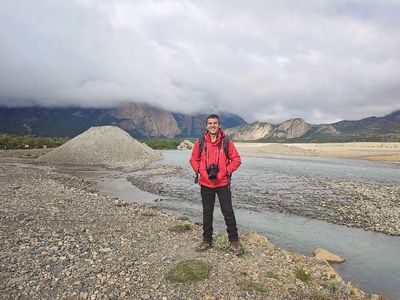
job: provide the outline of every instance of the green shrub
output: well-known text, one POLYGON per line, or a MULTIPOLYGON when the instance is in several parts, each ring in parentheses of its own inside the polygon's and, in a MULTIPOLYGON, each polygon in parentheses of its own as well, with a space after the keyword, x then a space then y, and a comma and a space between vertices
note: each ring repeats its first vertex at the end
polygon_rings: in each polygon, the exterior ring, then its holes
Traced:
POLYGON ((177 146, 184 140, 180 140, 160 139, 156 140, 150 139, 152 140, 143 140, 143 142, 153 149, 156 150, 166 150, 171 149, 169 150, 177 149, 177 146))
POLYGON ((278 275, 275 273, 271 271, 267 271, 266 276, 269 278, 278 279, 278 275))
MULTIPOLYGON (((214 237, 213 242, 213 247, 214 249, 223 251, 230 252, 231 251, 230 246, 231 245, 227 234, 218 234, 214 237)), ((245 244, 241 241, 240 240, 240 245, 244 251, 245 252, 246 252, 246 248, 245 244)))
POLYGON ((52 137, 41 137, 29 135, 22 135, 20 136, 16 135, 2 134, 0 137, 0 149, 27 149, 24 145, 29 145, 28 149, 33 149, 43 148, 44 145, 48 148, 52 148, 57 147, 63 144, 68 141, 68 138, 52 137))
POLYGON ((301 268, 297 268, 295 271, 295 274, 296 278, 297 278, 304 282, 307 282, 311 280, 311 274, 310 274, 306 271, 301 268))
POLYGON ((169 271, 166 276, 166 279, 173 282, 185 283, 185 282, 202 280, 204 279, 208 279, 210 275, 212 269, 212 265, 206 262, 199 260, 191 259, 193 260, 188 260, 180 262, 169 271))
POLYGON ((329 293, 334 294, 338 293, 340 291, 341 287, 341 286, 339 282, 331 281, 325 283, 324 282, 323 286, 329 293))
POLYGON ((217 250, 220 250, 229 252, 230 250, 230 242, 227 235, 225 234, 219 234, 215 236, 213 240, 213 248, 217 250))
POLYGON ((180 221, 186 221, 190 222, 190 218, 186 216, 181 216, 177 219, 180 221))

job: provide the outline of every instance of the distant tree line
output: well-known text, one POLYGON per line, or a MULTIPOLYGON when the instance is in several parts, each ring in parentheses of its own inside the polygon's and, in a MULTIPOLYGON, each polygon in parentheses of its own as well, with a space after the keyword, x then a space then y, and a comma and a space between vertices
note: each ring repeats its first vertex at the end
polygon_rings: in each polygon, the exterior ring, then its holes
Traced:
POLYGON ((29 135, 20 135, 0 134, 0 149, 35 149, 47 147, 48 148, 52 148, 57 147, 63 144, 69 140, 68 138, 56 137, 44 137, 29 135))
POLYGON ((177 149, 177 146, 184 140, 178 139, 147 139, 141 141, 143 142, 149 146, 151 148, 155 150, 168 150, 177 149))

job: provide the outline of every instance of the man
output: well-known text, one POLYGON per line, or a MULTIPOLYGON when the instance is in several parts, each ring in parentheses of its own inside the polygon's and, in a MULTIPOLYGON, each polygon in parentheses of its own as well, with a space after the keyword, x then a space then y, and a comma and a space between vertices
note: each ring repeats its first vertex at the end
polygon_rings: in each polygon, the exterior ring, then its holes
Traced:
POLYGON ((217 193, 222 213, 224 217, 227 228, 228 237, 230 241, 232 252, 236 255, 242 255, 243 251, 240 246, 236 221, 232 205, 232 201, 230 187, 230 177, 233 172, 238 169, 241 163, 240 157, 232 141, 228 140, 229 145, 224 145, 225 139, 225 133, 220 127, 220 121, 218 115, 212 114, 207 117, 206 124, 206 130, 203 140, 199 140, 195 143, 190 160, 190 164, 195 172, 200 174, 199 183, 201 187, 201 192, 203 211, 203 240, 195 251, 202 252, 212 247, 213 235, 213 215, 215 199, 217 193), (202 143, 202 149, 199 148, 202 143), (227 156, 224 151, 227 151, 227 156))

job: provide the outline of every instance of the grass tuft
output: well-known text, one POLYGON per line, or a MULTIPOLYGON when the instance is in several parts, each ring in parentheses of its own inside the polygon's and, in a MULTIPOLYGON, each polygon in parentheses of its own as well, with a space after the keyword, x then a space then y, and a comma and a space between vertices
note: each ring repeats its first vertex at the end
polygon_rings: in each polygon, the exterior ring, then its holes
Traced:
POLYGON ((311 274, 308 273, 308 272, 301 268, 296 268, 295 273, 296 278, 297 278, 304 282, 307 282, 311 280, 311 274))
POLYGON ((185 221, 190 222, 190 218, 187 216, 182 216, 178 217, 178 220, 181 221, 185 221))
POLYGON ((270 278, 274 279, 278 279, 278 275, 275 273, 271 271, 267 271, 266 274, 267 277, 270 278))
POLYGON ((169 271, 166 276, 166 279, 173 282, 185 283, 185 282, 202 280, 210 278, 210 273, 212 269, 212 265, 206 262, 199 260, 191 259, 193 260, 188 260, 180 262, 169 271))
POLYGON ((332 281, 331 281, 324 283, 323 286, 329 293, 334 294, 338 293, 340 291, 341 287, 340 283, 332 281))
MULTIPOLYGON (((213 248, 217 250, 226 251, 224 252, 229 252, 231 251, 230 246, 230 242, 227 234, 219 234, 215 236, 213 240, 213 248)), ((246 247, 244 243, 240 240, 240 245, 244 251, 245 253, 246 251, 246 247)))
POLYGON ((223 234, 219 234, 215 236, 213 240, 213 248, 217 250, 220 250, 228 252, 230 251, 230 242, 227 235, 223 234))

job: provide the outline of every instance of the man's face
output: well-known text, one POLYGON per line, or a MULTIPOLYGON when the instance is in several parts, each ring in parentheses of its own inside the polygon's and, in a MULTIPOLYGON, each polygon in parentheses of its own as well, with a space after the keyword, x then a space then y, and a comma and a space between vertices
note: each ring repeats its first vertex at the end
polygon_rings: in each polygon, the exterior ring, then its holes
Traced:
POLYGON ((209 118, 207 121, 206 127, 209 133, 213 135, 218 133, 220 126, 219 122, 217 118, 209 118))

